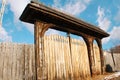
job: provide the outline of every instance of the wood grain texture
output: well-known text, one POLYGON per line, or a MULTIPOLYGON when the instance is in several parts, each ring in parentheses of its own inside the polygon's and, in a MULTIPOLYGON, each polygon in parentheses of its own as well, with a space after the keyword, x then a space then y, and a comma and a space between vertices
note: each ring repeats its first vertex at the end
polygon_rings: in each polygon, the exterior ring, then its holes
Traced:
POLYGON ((93 45, 94 53, 94 58, 95 66, 94 64, 95 69, 94 67, 95 70, 95 72, 97 75, 101 74, 101 66, 100 55, 99 48, 97 44, 95 44, 93 45))
MULTIPOLYGON (((90 71, 88 55, 87 47, 85 43, 85 42, 75 39, 70 39, 69 37, 65 37, 56 35, 53 35, 49 36, 44 36, 43 39, 43 47, 44 51, 42 55, 43 57, 44 55, 44 64, 43 62, 44 68, 45 80, 89 80, 90 78, 90 71), (71 50, 70 48, 71 46, 71 50)), ((35 62, 35 56, 34 45, 21 44, 11 43, 0 43, 0 80, 34 80, 36 79, 35 62)), ((97 45, 95 45, 93 46, 94 50, 95 69, 95 71, 99 73, 100 71, 100 57, 99 50, 97 45)))
POLYGON ((34 45, 19 44, 13 43, 0 43, 0 80, 35 80, 35 60, 34 56, 35 58, 34 49, 34 45))
POLYGON ((47 79, 50 80, 77 80, 78 79, 82 80, 82 79, 84 80, 90 78, 90 73, 89 64, 87 48, 85 42, 81 42, 80 40, 72 39, 71 38, 71 43, 69 43, 69 38, 64 37, 56 35, 52 35, 50 36, 44 36, 44 43, 45 59, 45 64, 47 69, 46 73, 47 71, 47 79), (70 52, 70 48, 69 44, 71 44, 71 50, 70 52))
POLYGON ((105 60, 105 62, 106 68, 108 64, 112 69, 114 71, 119 71, 120 69, 120 60, 119 62, 120 58, 120 53, 113 53, 113 55, 115 62, 115 66, 114 64, 112 56, 110 52, 104 52, 105 60))

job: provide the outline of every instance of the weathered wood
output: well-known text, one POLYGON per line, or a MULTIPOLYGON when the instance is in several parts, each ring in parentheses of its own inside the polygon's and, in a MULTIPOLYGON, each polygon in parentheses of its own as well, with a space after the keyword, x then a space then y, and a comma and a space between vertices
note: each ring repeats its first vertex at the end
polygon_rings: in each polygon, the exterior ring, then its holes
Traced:
POLYGON ((36 65, 36 72, 37 80, 42 80, 47 78, 46 75, 47 75, 46 73, 46 69, 45 65, 46 67, 44 57, 45 57, 44 52, 44 38, 43 37, 45 32, 48 28, 49 27, 52 25, 48 24, 38 21, 36 21, 35 24, 35 30, 34 28, 35 32, 34 30, 35 34, 35 39, 34 37, 35 41, 34 39, 35 43, 35 57, 36 61, 35 59, 36 65))
MULTIPOLYGON (((89 63, 91 75, 93 74, 97 74, 95 72, 95 64, 96 66, 94 55, 93 47, 93 40, 97 38, 98 40, 99 49, 101 61, 101 70, 103 70, 104 66, 104 60, 102 50, 101 39, 110 35, 99 28, 95 26, 78 19, 75 18, 71 16, 58 11, 51 8, 38 3, 32 1, 32 2, 28 4, 20 18, 23 21, 34 24, 35 26, 34 33, 35 31, 35 55, 36 73, 36 77, 38 80, 50 78, 51 80, 55 73, 51 74, 51 68, 54 67, 53 62, 54 55, 56 55, 56 62, 55 62, 57 66, 56 67, 57 70, 56 77, 62 79, 62 76, 66 77, 65 65, 66 61, 65 63, 63 56, 64 57, 63 45, 62 37, 58 36, 61 42, 60 44, 58 41, 59 48, 62 49, 55 52, 60 53, 58 57, 58 54, 54 53, 55 50, 52 48, 49 49, 50 53, 52 53, 47 56, 44 48, 45 45, 43 36, 44 36, 45 31, 49 28, 51 28, 62 31, 78 35, 87 38, 84 38, 87 45, 87 48, 89 57, 89 63), (49 63, 46 63, 47 60, 45 60, 46 56, 49 57, 49 63), (48 66, 50 64, 53 66, 48 66), (48 68, 48 72, 46 71, 48 68), (50 25, 51 23, 52 25, 52 26, 50 25), (62 58, 63 60, 63 61, 61 60, 62 58), (63 67, 60 66, 62 65, 63 67), (49 77, 46 76, 48 75, 49 77)), ((79 69, 81 62, 79 62, 79 57, 82 56, 78 54, 79 50, 79 48, 77 45, 73 44, 71 46, 70 37, 69 39, 69 44, 71 60, 71 64, 73 68, 70 68, 73 70, 72 74, 69 74, 73 77, 75 77, 79 78, 79 69), (71 49, 74 48, 74 50, 71 49), (75 64, 77 65, 72 65, 75 64)), ((51 47, 54 47, 54 43, 48 45, 51 47)), ((73 40, 73 42, 77 42, 77 40, 73 40)), ((86 72, 84 71, 81 73, 85 74, 86 72)), ((69 52, 68 50, 67 52, 69 52)), ((86 69, 87 71, 87 68, 86 69)))
POLYGON ((104 54, 102 53, 101 42, 100 44, 99 39, 96 39, 98 46, 95 47, 94 43, 93 45, 93 40, 96 38, 92 37, 88 36, 90 37, 83 37, 86 39, 84 39, 86 42, 88 50, 89 60, 90 67, 91 75, 101 74, 103 69, 102 70, 102 66, 104 66, 104 64, 101 64, 104 62, 103 57, 104 56, 100 56, 104 54), (96 50, 96 48, 97 48, 97 49, 96 50), (101 68, 101 69, 100 70, 100 68, 101 68))
POLYGON ((95 73, 96 75, 100 75, 101 73, 101 65, 100 52, 99 48, 97 44, 94 44, 93 47, 94 54, 95 66, 95 73))
POLYGON ((88 57, 87 48, 85 43, 78 41, 80 40, 70 39, 72 40, 71 45, 72 52, 70 54, 69 40, 68 36, 67 38, 61 36, 57 36, 55 35, 53 36, 45 36, 44 38, 44 42, 45 58, 45 63, 47 66, 46 65, 47 71, 47 79, 50 80, 54 80, 58 79, 63 80, 63 79, 67 80, 74 79, 74 80, 79 79, 83 80, 89 78, 90 76, 89 61, 88 57))
POLYGON ((34 66, 35 68, 35 63, 32 63, 32 61, 34 62, 35 60, 31 57, 35 57, 33 45, 29 46, 29 45, 18 44, 12 43, 0 43, 0 80, 35 80, 35 71, 33 70, 35 70, 34 66))
POLYGON ((92 37, 86 36, 88 37, 84 37, 84 39, 86 43, 88 51, 89 62, 90 68, 91 76, 95 74, 94 71, 94 60, 93 47, 93 42, 94 38, 92 37))
POLYGON ((97 38, 96 40, 98 44, 100 55, 101 68, 101 74, 104 74, 105 70, 105 65, 104 62, 105 64, 104 59, 105 59, 103 53, 102 47, 102 43, 101 39, 99 39, 97 38))
MULTIPOLYGON (((86 43, 79 40, 68 38, 70 37, 65 37, 56 35, 52 35, 50 36, 46 36, 42 37, 43 41, 43 55, 42 53, 43 58, 41 59, 45 60, 42 62, 42 69, 43 71, 44 69, 43 74, 41 70, 40 72, 40 76, 39 73, 37 76, 44 78, 46 80, 90 80, 90 70, 88 54, 87 47, 86 43), (70 47, 71 44, 71 49, 70 47)), ((35 80, 36 78, 35 71, 35 57, 34 47, 33 45, 29 45, 23 44, 25 45, 20 44, 6 43, 0 43, 0 62, 1 60, 0 67, 0 79, 3 80, 35 80), (12 74, 9 74, 10 73, 12 74)), ((101 65, 99 61, 100 61, 100 54, 99 47, 95 45, 93 45, 94 63, 94 68, 95 72, 100 72, 101 68, 100 70, 101 65)), ((40 58, 37 58, 36 60, 40 62, 40 58)), ((37 67, 39 65, 38 63, 37 67)), ((38 56, 40 57, 40 55, 38 56)))
POLYGON ((51 23, 57 25, 57 26, 52 27, 52 28, 62 31, 69 32, 73 34, 82 35, 78 32, 81 32, 92 36, 101 38, 109 36, 109 34, 108 34, 102 30, 100 28, 85 22, 72 16, 65 14, 57 10, 55 10, 52 8, 46 6, 42 4, 32 2, 28 4, 22 14, 20 18, 21 21, 22 19, 22 21, 34 24, 36 19, 44 22, 51 23))
POLYGON ((114 63, 112 59, 111 52, 104 52, 105 62, 106 69, 105 67, 106 71, 110 72, 113 71, 119 71, 120 69, 120 60, 119 62, 120 57, 120 53, 113 53, 113 54, 115 60, 115 64, 116 64, 114 67, 114 63), (107 69, 108 65, 110 68, 107 69))

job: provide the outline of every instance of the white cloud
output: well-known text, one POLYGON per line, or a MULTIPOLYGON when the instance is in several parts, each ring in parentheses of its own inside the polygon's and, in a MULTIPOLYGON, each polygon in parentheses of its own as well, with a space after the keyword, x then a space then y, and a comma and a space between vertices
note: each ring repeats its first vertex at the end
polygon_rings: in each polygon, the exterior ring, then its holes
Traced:
POLYGON ((102 41, 103 44, 107 43, 110 39, 110 37, 105 37, 107 38, 103 38, 102 41))
POLYGON ((14 0, 7 0, 8 2, 9 5, 10 3, 10 8, 13 13, 14 13, 15 17, 15 18, 19 19, 19 18, 27 4, 29 3, 29 0, 16 0, 18 1, 14 0))
POLYGON ((60 32, 59 31, 52 29, 48 29, 45 34, 46 35, 51 35, 58 34, 59 36, 60 32))
POLYGON ((109 37, 113 40, 120 40, 120 26, 116 27, 115 25, 110 33, 111 36, 109 37))
POLYGON ((100 26, 100 28, 106 31, 109 29, 111 22, 105 15, 104 9, 99 6, 98 8, 98 12, 97 13, 98 17, 97 22, 98 22, 98 26, 100 26))
MULTIPOLYGON (((2 23, 0 21, 0 41, 5 42, 12 42, 12 37, 8 35, 8 34, 4 28, 2 27, 2 23)), ((1 7, 2 3, 1 5, 2 1, 3 0, 0 0, 0 9, 1 11, 1 7)))
POLYGON ((34 34, 34 25, 32 24, 26 23, 22 23, 25 24, 27 29, 33 34, 34 34))
POLYGON ((91 0, 66 0, 62 1, 58 0, 54 0, 54 2, 53 7, 56 8, 60 9, 62 11, 72 15, 78 15, 86 9, 88 4, 89 4, 91 0), (63 2, 64 2, 64 3, 63 4, 63 2))
POLYGON ((114 26, 111 32, 109 32, 110 36, 106 38, 105 37, 102 41, 104 42, 102 43, 108 43, 106 42, 111 41, 113 44, 113 42, 116 43, 119 41, 120 43, 120 34, 119 36, 120 32, 120 26, 114 26))
MULTIPOLYGON (((18 1, 14 0, 8 0, 8 4, 10 5, 10 9, 14 14, 14 20, 15 24, 18 24, 19 25, 20 21, 19 22, 19 18, 26 6, 30 1, 31 0, 16 0, 18 1)), ((27 23, 23 23, 29 31, 33 34, 34 34, 34 29, 33 25, 27 23)), ((19 30, 19 26, 18 25, 18 27, 19 30)))
POLYGON ((12 37, 8 35, 8 34, 4 28, 0 25, 0 41, 7 42, 12 42, 12 37))
MULTIPOLYGON (((97 13, 98 17, 97 22, 98 22, 98 26, 100 26, 100 28, 106 31, 108 31, 108 30, 110 27, 111 22, 107 17, 105 14, 105 10, 99 6, 98 8, 98 12, 97 13)), ((114 41, 118 40, 116 41, 120 40, 120 36, 117 34, 120 34, 120 27, 113 26, 113 29, 109 32, 110 36, 106 38, 105 38, 102 40, 103 44, 108 43, 110 41, 114 42, 114 41)), ((116 16, 119 17, 119 16, 120 15, 116 16)), ((120 19, 119 18, 119 20, 120 20, 120 19)))
MULTIPOLYGON (((105 14, 105 13, 104 9, 99 6, 98 9, 97 16, 98 14, 97 23, 98 21, 98 26, 105 31, 109 31, 108 30, 110 27, 111 22, 107 17, 105 14)), ((106 37, 108 38, 104 38, 102 41, 103 44, 108 42, 110 39, 110 37, 106 37)))

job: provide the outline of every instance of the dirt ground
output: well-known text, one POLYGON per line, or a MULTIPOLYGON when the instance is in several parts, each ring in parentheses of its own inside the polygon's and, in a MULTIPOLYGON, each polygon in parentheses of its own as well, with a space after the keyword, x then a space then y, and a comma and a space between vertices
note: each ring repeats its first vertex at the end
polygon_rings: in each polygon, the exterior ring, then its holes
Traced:
POLYGON ((104 75, 94 76, 93 75, 92 80, 120 80, 120 72, 117 72, 113 73, 105 73, 104 75))

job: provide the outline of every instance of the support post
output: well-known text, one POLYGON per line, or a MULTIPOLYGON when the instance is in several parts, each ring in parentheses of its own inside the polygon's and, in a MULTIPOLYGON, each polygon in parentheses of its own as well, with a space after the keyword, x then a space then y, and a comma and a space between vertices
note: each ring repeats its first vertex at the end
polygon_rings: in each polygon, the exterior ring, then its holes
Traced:
POLYGON ((83 37, 86 43, 88 51, 88 56, 89 60, 90 70, 91 76, 94 75, 94 71, 95 73, 94 68, 95 63, 94 60, 93 47, 93 42, 94 38, 89 36, 85 36, 87 37, 83 37))
POLYGON ((34 39, 35 43, 35 61, 36 75, 36 80, 44 80, 47 78, 46 74, 47 76, 46 71, 45 61, 44 56, 45 58, 44 53, 44 34, 46 30, 50 27, 50 25, 43 22, 37 21, 35 23, 34 31, 35 39, 34 37, 35 41, 34 39))
POLYGON ((101 74, 104 74, 105 70, 104 59, 104 57, 102 47, 102 43, 101 39, 96 39, 97 42, 99 47, 100 53, 101 66, 101 74))

